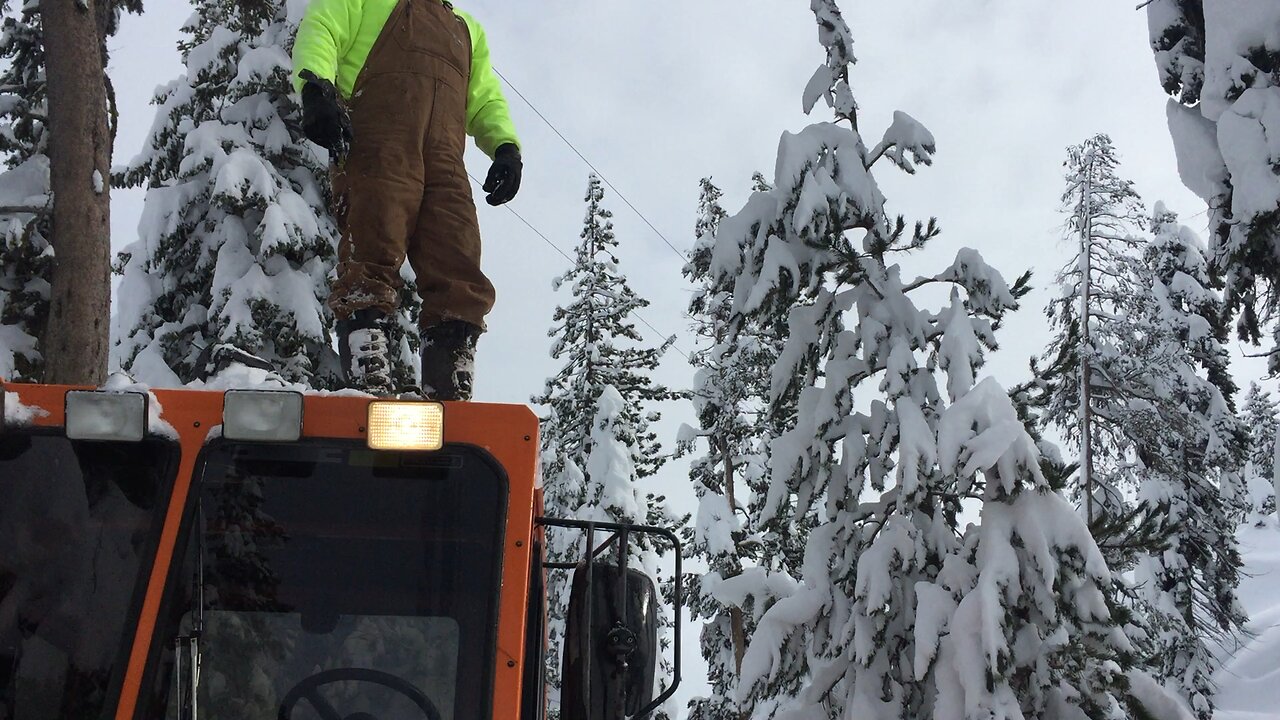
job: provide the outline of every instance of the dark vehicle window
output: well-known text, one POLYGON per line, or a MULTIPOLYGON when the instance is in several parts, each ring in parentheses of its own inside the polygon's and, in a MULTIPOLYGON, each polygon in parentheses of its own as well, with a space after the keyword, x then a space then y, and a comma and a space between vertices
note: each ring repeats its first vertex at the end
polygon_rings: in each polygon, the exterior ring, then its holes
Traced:
POLYGON ((176 445, 156 439, 137 443, 78 443, 57 435, 0 434, 0 720, 95 719, 113 717, 141 598, 144 592, 180 452, 176 445))
MULTIPOLYGON (((354 444, 255 445, 223 442, 206 449, 188 550, 179 574, 179 592, 168 605, 156 639, 167 644, 154 683, 154 705, 142 717, 184 719, 194 659, 199 667, 194 703, 200 720, 275 720, 291 692, 332 674, 337 680, 316 685, 315 694, 344 718, 360 712, 378 720, 480 720, 487 717, 491 701, 507 483, 501 469, 483 450, 455 446, 438 453, 375 453, 354 444), (352 671, 374 671, 401 683, 398 687, 350 676, 352 671), (439 717, 421 709, 424 696, 439 717)), ((289 709, 292 720, 312 720, 324 716, 304 697, 289 709)))

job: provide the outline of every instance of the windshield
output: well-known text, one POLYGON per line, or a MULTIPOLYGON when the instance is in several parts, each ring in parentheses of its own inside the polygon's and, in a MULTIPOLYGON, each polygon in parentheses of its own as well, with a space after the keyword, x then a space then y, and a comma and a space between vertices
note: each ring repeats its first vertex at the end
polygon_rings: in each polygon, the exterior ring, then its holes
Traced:
POLYGON ((363 717, 378 720, 482 720, 491 704, 502 544, 507 492, 506 477, 487 453, 471 447, 451 447, 439 453, 375 453, 355 444, 317 443, 266 445, 220 442, 205 450, 194 523, 175 598, 156 635, 162 646, 150 719, 259 720, 363 717))
POLYGON ((0 434, 0 720, 98 719, 112 716, 135 625, 134 620, 143 593, 178 457, 178 446, 157 439, 136 443, 77 443, 58 435, 0 434))

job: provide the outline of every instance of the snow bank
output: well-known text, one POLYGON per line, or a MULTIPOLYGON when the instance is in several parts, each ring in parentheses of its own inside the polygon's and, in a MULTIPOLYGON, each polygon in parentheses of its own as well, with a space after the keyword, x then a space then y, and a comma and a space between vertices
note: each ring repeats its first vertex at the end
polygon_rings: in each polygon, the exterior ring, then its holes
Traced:
POLYGON ((1237 536, 1244 561, 1244 570, 1238 596, 1250 616, 1249 630, 1254 634, 1220 669, 1215 677, 1218 687, 1216 720, 1260 720, 1277 717, 1277 702, 1280 697, 1280 531, 1273 520, 1262 528, 1243 526, 1237 536))

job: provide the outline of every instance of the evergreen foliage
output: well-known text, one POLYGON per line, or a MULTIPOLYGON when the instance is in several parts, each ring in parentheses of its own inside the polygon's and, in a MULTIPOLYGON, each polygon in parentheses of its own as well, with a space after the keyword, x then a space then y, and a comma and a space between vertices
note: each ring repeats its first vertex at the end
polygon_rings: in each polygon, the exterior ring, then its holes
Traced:
POLYGON ((1277 408, 1280 404, 1272 398, 1270 393, 1264 390, 1255 382, 1251 382, 1242 410, 1243 420, 1249 431, 1248 446, 1248 467, 1246 471, 1246 480, 1248 497, 1247 520, 1257 527, 1265 527, 1268 518, 1276 512, 1275 471, 1275 460, 1277 429, 1277 408))
POLYGON ((1010 285, 973 250, 960 250, 949 268, 907 280, 893 258, 924 246, 940 233, 933 220, 913 226, 886 213, 884 198, 870 171, 883 158, 909 173, 932 160, 934 140, 925 128, 901 111, 877 145, 864 145, 848 76, 853 61, 851 33, 832 0, 812 0, 827 60, 805 89, 806 109, 825 99, 837 118, 783 137, 772 189, 755 193, 741 211, 721 221, 712 258, 713 277, 733 288, 729 341, 754 327, 785 326, 785 345, 769 371, 769 409, 778 429, 769 439, 769 483, 756 522, 813 520, 798 578, 789 585, 742 582, 741 595, 771 592, 784 596, 760 616, 734 697, 752 717, 1119 718, 1142 713, 1145 703, 1131 687, 1135 657, 1119 625, 1126 619, 1112 596, 1110 571, 1083 522, 1042 472, 1039 451, 1008 395, 993 380, 976 381, 1001 320, 1027 290, 1028 275, 1010 285), (980 502, 982 522, 961 530, 956 516, 965 501, 980 502), (921 306, 927 297, 947 297, 938 307, 921 306), (854 408, 855 388, 867 409, 854 408))
POLYGON ((1245 400, 1243 411, 1245 424, 1250 430, 1248 457, 1254 472, 1263 477, 1269 478, 1274 475, 1274 451, 1277 423, 1277 407, 1280 403, 1272 399, 1271 394, 1263 389, 1255 382, 1251 382, 1245 400))
POLYGON ((1234 540, 1243 489, 1237 487, 1247 455, 1248 431, 1236 415, 1232 398, 1236 389, 1227 371, 1227 354, 1220 341, 1226 336, 1221 299, 1213 289, 1200 240, 1161 205, 1157 205, 1152 225, 1153 238, 1145 245, 1136 292, 1124 322, 1128 341, 1117 343, 1118 349, 1146 367, 1145 377, 1130 376, 1130 382, 1147 385, 1152 422, 1139 422, 1127 431, 1133 442, 1143 498, 1164 511, 1163 522, 1171 530, 1166 548, 1145 554, 1136 572, 1152 625, 1155 674, 1180 693, 1201 720, 1212 720, 1216 647, 1230 647, 1247 620, 1236 597, 1242 562, 1234 540))
POLYGON ((1145 243, 1137 233, 1145 224, 1141 202, 1131 183, 1119 176, 1119 161, 1108 136, 1098 135, 1068 150, 1066 205, 1068 232, 1079 241, 1079 251, 1058 276, 1063 291, 1047 309, 1055 332, 1047 354, 1045 411, 1040 421, 1056 427, 1081 448, 1079 492, 1093 533, 1114 573, 1138 569, 1136 588, 1117 577, 1117 587, 1135 616, 1128 632, 1158 679, 1177 691, 1202 719, 1212 715, 1212 674, 1217 665, 1209 649, 1240 629, 1245 619, 1234 596, 1241 564, 1234 537, 1245 436, 1232 400, 1235 390, 1223 344, 1227 334, 1223 307, 1198 238, 1161 205, 1149 222, 1154 237, 1145 243))
MULTIPOLYGON (((40 349, 49 310, 51 275, 54 263, 48 147, 48 115, 42 22, 38 0, 3 1, 0 5, 4 25, 0 34, 0 153, 5 169, 0 175, 0 378, 37 383, 44 375, 44 358, 40 349)), ((121 12, 141 13, 141 0, 105 0, 97 9, 105 67, 106 38, 116 33, 121 12)), ((112 138, 117 125, 117 113, 110 79, 104 77, 110 103, 108 111, 112 138)))
MULTIPOLYGON (((1240 338, 1259 343, 1266 324, 1273 323, 1280 298, 1280 184, 1273 169, 1280 164, 1280 149, 1273 139, 1280 135, 1280 39, 1259 29, 1280 26, 1280 6, 1270 0, 1223 2, 1219 0, 1157 0, 1146 5, 1151 41, 1162 86, 1173 97, 1167 111, 1183 181, 1208 204, 1211 233, 1210 261, 1223 280, 1226 309, 1236 320, 1240 338)), ((1270 371, 1280 370, 1280 354, 1271 349, 1270 371)))
POLYGON ((42 32, 39 12, 34 3, 27 3, 15 14, 7 1, 0 7, 5 14, 0 41, 0 62, 0 150, 6 170, 0 175, 0 378, 17 381, 39 381, 43 373, 43 359, 39 348, 48 312, 53 252, 50 240, 51 206, 42 32))
MULTIPOLYGON (((324 303, 335 258, 337 231, 328 207, 327 169, 316 147, 304 139, 300 127, 300 108, 290 86, 290 51, 297 20, 282 0, 200 0, 179 47, 188 72, 161 89, 155 101, 159 108, 145 150, 116 178, 123 186, 147 186, 140 238, 121 254, 116 269, 123 275, 113 360, 121 367, 154 384, 168 385, 207 380, 247 353, 266 361, 283 380, 323 388, 338 387, 341 377, 330 336, 333 318, 324 303)), ((392 345, 401 349, 395 368, 397 382, 413 384, 416 377, 416 324, 402 313, 392 345)))
POLYGON ((1131 356, 1114 350, 1105 322, 1121 314, 1134 291, 1133 260, 1141 239, 1135 234, 1143 225, 1144 208, 1132 182, 1119 176, 1119 158, 1109 137, 1101 133, 1069 149, 1065 165, 1066 187, 1062 196, 1067 239, 1076 243, 1077 251, 1056 276, 1062 292, 1049 303, 1046 311, 1055 334, 1046 353, 1046 372, 1055 379, 1042 420, 1059 428, 1080 450, 1079 494, 1089 521, 1125 513, 1120 486, 1126 470, 1125 453, 1128 447, 1120 418, 1126 411, 1127 400, 1112 379, 1134 371, 1131 356), (1081 397, 1087 382, 1088 398, 1081 397))
MULTIPOLYGON (((574 266, 555 281, 556 289, 568 287, 573 300, 555 311, 549 336, 554 339, 550 355, 563 363, 557 373, 548 380, 544 392, 531 400, 547 409, 541 425, 541 452, 547 515, 554 517, 604 520, 675 527, 680 524, 668 508, 663 497, 631 490, 634 483, 657 472, 666 461, 651 425, 661 417, 651 404, 680 397, 651 378, 670 342, 648 348, 629 316, 650 304, 631 289, 620 267, 610 211, 603 206, 604 188, 598 177, 591 175, 584 200, 587 206, 574 266), (630 467, 593 473, 593 463, 603 471, 610 465, 595 458, 624 457, 630 467), (599 437, 607 438, 609 448, 595 448, 599 437)), ((568 578, 555 572, 549 579, 549 646, 547 674, 553 688, 559 688, 560 669, 558 665, 566 615, 568 578)), ((582 539, 576 534, 551 530, 548 541, 548 559, 553 562, 576 562, 583 557, 582 539)), ((654 547, 646 542, 631 543, 636 558, 652 566, 654 547)))
MULTIPOLYGON (((754 532, 744 524, 753 498, 764 496, 766 455, 758 441, 767 434, 767 381, 769 365, 782 349, 777 332, 738 333, 733 344, 727 342, 733 287, 710 274, 718 227, 727 214, 719 203, 723 193, 708 179, 702 180, 694 247, 683 273, 696 285, 688 310, 702 345, 690 358, 695 371, 692 397, 700 428, 686 431, 679 450, 692 453, 697 445, 705 445, 705 453, 694 458, 689 473, 699 502, 694 526, 686 531, 686 543, 694 555, 707 561, 708 572, 687 574, 685 597, 693 618, 704 620, 701 643, 712 695, 692 701, 690 716, 696 720, 737 720, 742 716, 730 693, 740 672, 747 639, 753 634, 756 620, 771 602, 756 608, 757 598, 742 597, 742 604, 727 603, 717 596, 723 587, 734 588, 745 571, 752 575, 782 572, 789 558, 798 557, 801 549, 777 541, 801 536, 754 532)), ((757 191, 767 186, 759 173, 752 182, 757 191)))

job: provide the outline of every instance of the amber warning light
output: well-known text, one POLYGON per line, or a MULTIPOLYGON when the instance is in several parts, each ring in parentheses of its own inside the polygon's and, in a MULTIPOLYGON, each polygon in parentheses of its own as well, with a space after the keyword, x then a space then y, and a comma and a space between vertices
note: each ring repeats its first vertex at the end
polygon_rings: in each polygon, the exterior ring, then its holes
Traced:
POLYGON ((440 403, 375 401, 369 404, 368 417, 368 447, 377 450, 438 450, 443 447, 444 433, 444 407, 440 403))

